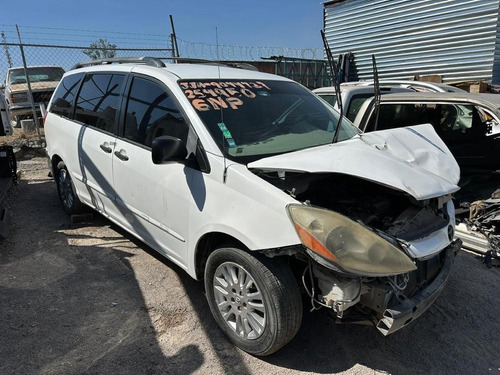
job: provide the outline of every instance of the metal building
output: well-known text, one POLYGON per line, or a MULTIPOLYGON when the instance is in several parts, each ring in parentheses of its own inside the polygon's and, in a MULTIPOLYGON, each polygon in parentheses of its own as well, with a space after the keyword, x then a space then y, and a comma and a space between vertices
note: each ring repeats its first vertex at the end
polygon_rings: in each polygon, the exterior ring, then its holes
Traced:
POLYGON ((324 28, 333 56, 350 52, 354 53, 354 65, 359 79, 372 79, 371 54, 376 54, 379 78, 405 79, 418 75, 441 75, 444 82, 468 80, 486 80, 496 84, 500 84, 500 33, 499 0, 332 0, 324 3, 324 28))

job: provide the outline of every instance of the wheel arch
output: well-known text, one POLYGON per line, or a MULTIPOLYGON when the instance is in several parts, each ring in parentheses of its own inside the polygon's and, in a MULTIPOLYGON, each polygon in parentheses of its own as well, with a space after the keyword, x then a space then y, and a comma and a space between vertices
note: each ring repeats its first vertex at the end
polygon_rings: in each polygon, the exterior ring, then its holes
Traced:
POLYGON ((57 167, 60 162, 64 162, 61 157, 57 154, 55 154, 48 160, 50 160, 49 165, 51 169, 52 175, 55 180, 56 176, 57 167))
POLYGON ((235 247, 239 248, 244 251, 249 252, 251 251, 240 241, 234 237, 226 233, 220 232, 212 232, 204 234, 198 241, 195 250, 195 270, 196 280, 202 280, 207 260, 209 256, 213 251, 222 246, 235 247))

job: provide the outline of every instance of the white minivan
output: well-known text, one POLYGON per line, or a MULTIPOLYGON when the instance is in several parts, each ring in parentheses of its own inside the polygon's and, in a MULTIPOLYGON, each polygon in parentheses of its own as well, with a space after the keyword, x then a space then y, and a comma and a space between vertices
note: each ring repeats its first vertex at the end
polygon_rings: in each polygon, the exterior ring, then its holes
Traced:
POLYGON ((454 213, 452 194, 458 190, 459 169, 453 157, 429 124, 364 134, 321 99, 302 86, 283 77, 213 64, 168 64, 153 58, 101 60, 79 65, 65 74, 50 102, 45 124, 47 150, 62 205, 69 215, 90 206, 180 266, 194 278, 204 280, 207 300, 217 324, 239 348, 256 355, 269 355, 293 339, 301 324, 303 296, 315 309, 322 306, 333 311, 340 322, 373 323, 385 336, 409 324, 431 305, 445 285, 461 241, 453 241, 454 213))

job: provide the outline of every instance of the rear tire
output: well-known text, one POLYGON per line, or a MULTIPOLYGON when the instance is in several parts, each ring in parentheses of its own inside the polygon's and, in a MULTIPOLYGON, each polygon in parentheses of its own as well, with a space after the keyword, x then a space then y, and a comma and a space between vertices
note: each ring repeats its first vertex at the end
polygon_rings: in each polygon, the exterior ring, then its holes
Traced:
POLYGON ((58 194, 63 207, 65 211, 68 215, 72 215, 84 212, 85 206, 81 202, 77 196, 69 173, 63 161, 58 163, 55 172, 56 174, 55 179, 57 187, 58 194))
POLYGON ((283 260, 279 258, 272 259, 258 254, 252 255, 238 248, 220 248, 211 253, 207 261, 204 278, 207 298, 212 314, 219 326, 233 343, 242 350, 255 355, 262 356, 271 354, 287 344, 296 334, 300 327, 302 319, 302 303, 299 288, 291 270, 283 260))

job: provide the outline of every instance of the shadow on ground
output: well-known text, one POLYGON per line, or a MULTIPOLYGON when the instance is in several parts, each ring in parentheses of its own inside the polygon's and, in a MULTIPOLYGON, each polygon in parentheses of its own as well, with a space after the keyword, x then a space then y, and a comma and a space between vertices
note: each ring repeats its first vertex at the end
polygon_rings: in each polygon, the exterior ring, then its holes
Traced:
MULTIPOLYGON (((325 311, 308 312, 309 306, 305 304, 303 325, 295 339, 277 353, 265 358, 255 358, 235 348, 218 329, 205 300, 202 284, 192 279, 181 269, 115 226, 116 237, 100 238, 106 245, 68 246, 67 237, 59 229, 73 227, 59 205, 53 183, 48 181, 32 185, 23 182, 14 198, 15 230, 8 244, 0 249, 0 373, 116 373, 125 374, 150 373, 189 374, 209 367, 214 374, 214 367, 226 374, 301 373, 334 373, 348 371, 357 365, 392 374, 427 373, 490 373, 498 371, 500 364, 497 345, 500 323, 496 317, 500 309, 498 288, 500 277, 498 269, 487 270, 472 254, 460 252, 450 280, 442 295, 426 314, 405 329, 383 339, 372 326, 338 326, 325 311), (208 342, 180 347, 173 356, 164 356, 148 314, 144 299, 129 261, 131 254, 114 248, 113 241, 123 244, 124 236, 177 274, 208 342), (218 367, 207 364, 201 346, 208 347, 218 362, 218 367), (51 236, 43 236, 43 231, 50 231, 51 236)), ((97 218, 91 225, 111 225, 105 219, 97 218)))
POLYGON ((372 326, 337 325, 326 310, 310 312, 310 303, 304 300, 304 317, 302 326, 298 334, 289 344, 273 355, 262 358, 254 358, 234 347, 216 326, 205 299, 202 283, 194 281, 184 271, 126 233, 122 233, 137 245, 177 272, 186 292, 219 360, 225 374, 267 373, 261 369, 264 363, 273 365, 275 372, 290 370, 327 374, 347 371, 359 364, 378 371, 394 374, 463 373, 480 374, 499 370, 500 366, 496 343, 499 337, 500 323, 494 316, 500 309, 500 303, 498 289, 500 273, 495 269, 488 269, 472 253, 462 252, 458 255, 449 283, 434 305, 420 318, 404 329, 388 337, 384 337, 372 326))
MULTIPOLYGON (((32 184, 22 181, 9 198, 14 222, 10 238, 0 246, 0 374, 17 373, 110 373, 129 374, 152 373, 191 374, 205 362, 203 356, 196 344, 179 347, 175 355, 167 357, 161 351, 133 270, 130 266, 129 258, 132 254, 99 244, 91 246, 68 246, 68 237, 58 231, 72 226, 60 207, 53 182, 47 180, 32 184)), ((110 239, 101 238, 103 245, 110 239)))

